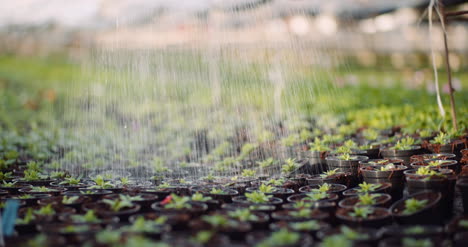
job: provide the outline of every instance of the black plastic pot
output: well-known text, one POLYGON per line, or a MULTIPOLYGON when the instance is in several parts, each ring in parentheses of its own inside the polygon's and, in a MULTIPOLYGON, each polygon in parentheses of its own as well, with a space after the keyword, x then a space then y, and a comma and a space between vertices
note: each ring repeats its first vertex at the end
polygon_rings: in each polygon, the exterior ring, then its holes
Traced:
POLYGON ((453 171, 456 174, 460 173, 460 170, 461 168, 459 164, 456 160, 431 160, 427 161, 420 161, 411 163, 410 165, 412 168, 413 169, 417 169, 424 166, 428 166, 430 164, 428 163, 436 162, 440 165, 434 166, 430 166, 430 168, 437 169, 449 169, 453 171))
POLYGON ((455 159, 456 157, 456 155, 451 153, 435 153, 431 154, 423 154, 415 155, 410 158, 410 163, 424 161, 438 160, 442 160, 455 159))
POLYGON ((375 183, 379 185, 375 190, 366 192, 361 192, 359 187, 358 186, 347 190, 343 192, 343 196, 347 197, 351 196, 355 196, 360 194, 369 193, 389 193, 391 188, 391 184, 386 182, 382 183, 375 183))
POLYGON ((233 197, 233 202, 236 203, 251 205, 274 205, 278 210, 280 206, 283 202, 283 200, 279 198, 275 197, 273 197, 269 198, 269 201, 265 203, 261 203, 257 204, 258 203, 253 203, 249 201, 248 200, 246 196, 235 196, 237 197, 233 197))
MULTIPOLYGON (((367 206, 382 207, 387 208, 391 205, 392 198, 389 194, 379 193, 374 193, 373 195, 377 196, 376 197, 375 199, 376 203, 372 205, 365 205, 367 206)), ((359 206, 359 196, 351 196, 341 200, 337 205, 341 208, 347 208, 351 209, 357 206, 359 206)))
POLYGON ((315 185, 327 183, 332 184, 332 183, 336 184, 340 184, 344 185, 348 187, 352 187, 356 185, 358 183, 357 178, 358 177, 354 175, 348 172, 348 173, 343 172, 339 172, 335 174, 330 176, 314 175, 310 178, 306 180, 309 185, 315 185))
POLYGON ((336 202, 339 200, 339 196, 337 194, 333 193, 327 193, 328 195, 328 197, 324 199, 317 201, 313 201, 312 199, 308 199, 307 193, 303 193, 299 194, 293 195, 287 198, 287 201, 290 202, 304 201, 309 202, 315 203, 316 202, 323 201, 336 202))
MULTIPOLYGON (((328 191, 325 192, 330 193, 334 193, 340 195, 341 195, 341 193, 347 189, 347 186, 340 184, 329 184, 330 188, 328 191)), ((309 186, 304 186, 299 189, 300 194, 301 193, 304 193, 313 192, 314 189, 317 189, 321 186, 319 185, 307 185, 309 186)))
POLYGON ((426 191, 421 191, 423 192, 416 193, 400 200, 396 202, 391 206, 390 210, 395 220, 398 224, 407 225, 437 225, 442 223, 444 218, 440 209, 440 202, 442 198, 442 194, 440 192, 426 191), (405 201, 410 198, 414 198, 418 200, 428 200, 427 205, 422 209, 412 214, 404 214, 403 212, 405 208, 405 201))
POLYGON ((394 169, 387 171, 381 171, 379 166, 365 166, 360 168, 360 171, 365 182, 374 184, 381 183, 390 183, 391 187, 388 192, 392 196, 392 200, 396 201, 402 198, 405 185, 405 180, 404 171, 407 170, 407 167, 402 165, 395 165, 394 169))
POLYGON ((464 179, 459 179, 456 184, 461 193, 462 200, 464 213, 467 214, 468 214, 468 178, 462 178, 464 179))
POLYGON ((412 149, 406 150, 397 150, 390 148, 384 148, 380 150, 380 152, 383 158, 388 159, 399 159, 403 160, 405 165, 409 167, 411 155, 412 156, 417 155, 421 153, 423 151, 421 147, 417 146, 413 146, 412 149))
MULTIPOLYGON (((269 193, 264 193, 267 195, 271 195, 274 197, 280 198, 284 201, 286 201, 287 197, 288 197, 294 194, 296 192, 292 189, 280 188, 275 188, 273 192, 269 193)), ((258 188, 250 187, 248 188, 246 188, 246 192, 251 192, 258 191, 258 188)))
POLYGON ((454 191, 456 181, 456 177, 452 170, 446 169, 434 169, 441 173, 445 175, 442 177, 433 177, 417 175, 415 174, 416 170, 409 170, 404 172, 407 184, 407 188, 410 195, 421 191, 429 190, 442 193, 442 197, 440 205, 443 215, 448 218, 452 215, 453 211, 453 207, 454 191))
POLYGON ((360 218, 351 216, 350 213, 354 211, 354 208, 342 208, 337 210, 336 215, 337 219, 343 224, 353 227, 361 227, 378 228, 382 226, 387 225, 392 223, 392 219, 390 211, 388 209, 379 207, 371 207, 373 211, 368 218, 360 218))
POLYGON ((355 176, 358 176, 359 162, 365 160, 369 159, 368 158, 367 156, 358 156, 356 155, 351 157, 354 159, 348 160, 343 160, 338 157, 340 156, 330 156, 326 157, 327 164, 329 169, 332 170, 336 169, 341 172, 350 173, 355 176))
POLYGON ((99 216, 104 217, 111 217, 115 216, 119 217, 120 221, 123 222, 127 222, 129 217, 130 216, 136 213, 140 210, 141 206, 137 204, 133 204, 133 206, 119 211, 115 212, 109 209, 108 205, 105 204, 101 202, 92 202, 90 203, 86 203, 82 205, 82 210, 86 212, 90 210, 94 210, 99 216))

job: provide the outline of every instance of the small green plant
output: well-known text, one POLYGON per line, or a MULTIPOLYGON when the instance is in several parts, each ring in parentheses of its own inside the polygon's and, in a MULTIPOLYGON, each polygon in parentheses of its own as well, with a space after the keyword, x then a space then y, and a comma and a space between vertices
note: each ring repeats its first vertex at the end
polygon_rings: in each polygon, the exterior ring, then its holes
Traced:
POLYGON ((409 235, 412 234, 423 234, 425 231, 424 227, 420 226, 415 226, 407 228, 404 231, 404 233, 409 235))
POLYGON ((443 132, 439 132, 439 134, 430 142, 433 144, 437 144, 444 145, 450 143, 450 135, 447 134, 443 132))
POLYGON ((405 202, 405 208, 402 213, 406 215, 414 214, 415 213, 425 208, 428 203, 428 200, 420 200, 413 198, 409 199, 408 198, 405 202))
POLYGON ((125 227, 124 226, 122 230, 125 232, 142 233, 149 233, 160 232, 161 230, 158 226, 160 225, 158 224, 154 221, 145 220, 144 216, 140 216, 129 226, 125 227))
POLYGON ((238 210, 228 212, 228 216, 235 219, 242 221, 257 221, 259 218, 248 209, 236 209, 238 210))
POLYGON ((299 242, 300 238, 300 234, 295 232, 291 232, 286 229, 282 229, 278 231, 271 234, 270 237, 257 244, 256 247, 272 247, 289 246, 293 246, 295 245, 299 242))
POLYGON ((341 160, 346 160, 346 161, 358 159, 357 158, 356 156, 353 156, 348 153, 345 153, 337 157, 341 160))
POLYGON ((95 237, 97 242, 101 244, 104 244, 112 246, 118 246, 121 238, 121 232, 119 231, 108 230, 105 230, 97 232, 96 237, 95 237))
POLYGON ((379 132, 377 130, 373 129, 367 129, 363 131, 363 135, 365 139, 369 141, 373 141, 377 140, 377 139, 379 136, 379 132))
POLYGON ((312 192, 328 192, 331 188, 331 187, 328 183, 324 183, 324 184, 318 186, 320 187, 316 189, 312 189, 312 192))
POLYGON ((330 149, 320 138, 316 137, 315 137, 313 142, 311 143, 309 143, 310 149, 308 149, 312 152, 325 152, 330 150, 330 149))
POLYGON ((255 177, 256 173, 256 171, 251 169, 244 169, 242 172, 241 176, 249 178, 254 177, 255 177))
POLYGON ((327 171, 322 174, 320 174, 321 179, 322 178, 326 178, 337 174, 338 172, 338 168, 334 169, 329 171, 327 171))
POLYGON ((211 194, 218 195, 222 195, 227 193, 223 191, 225 190, 223 190, 218 188, 212 188, 209 193, 211 194))
POLYGON ((177 210, 184 209, 189 209, 192 207, 190 203, 191 198, 184 196, 178 196, 175 194, 171 194, 169 198, 171 199, 165 204, 164 203, 164 208, 169 209, 179 209, 177 210))
POLYGON ((200 231, 192 238, 192 242, 193 241, 204 246, 205 245, 213 238, 214 232, 210 231, 200 231))
POLYGON ((34 181, 41 180, 45 178, 45 176, 41 174, 36 170, 29 170, 29 169, 24 171, 24 180, 27 181, 34 181))
POLYGON ((52 206, 52 204, 48 204, 48 205, 42 207, 35 211, 36 216, 37 215, 46 216, 52 216, 56 213, 52 206))
POLYGON ((51 173, 50 177, 56 179, 62 179, 67 177, 69 175, 66 172, 62 171, 55 171, 51 173))
POLYGON ((86 232, 90 231, 90 227, 87 225, 69 225, 61 229, 60 232, 67 233, 77 233, 86 232))
POLYGON ((272 166, 275 162, 275 160, 274 159, 270 157, 271 158, 266 159, 262 161, 257 161, 256 163, 262 168, 266 168, 272 166))
POLYGON ((27 240, 26 245, 24 246, 33 247, 38 247, 49 246, 49 244, 47 236, 44 234, 37 234, 34 238, 27 240))
POLYGON ((169 183, 165 182, 162 183, 157 186, 158 189, 163 189, 172 187, 169 183))
POLYGON ((126 177, 122 177, 121 176, 120 181, 123 186, 125 186, 129 185, 130 180, 128 180, 130 179, 126 177))
POLYGON ((380 188, 382 186, 379 184, 375 184, 364 182, 358 185, 360 188, 356 190, 360 193, 366 193, 373 192, 380 188))
POLYGON ((114 185, 110 182, 112 181, 106 181, 102 175, 97 175, 93 180, 95 184, 95 185, 88 187, 91 189, 107 189, 114 188, 114 185))
POLYGON ((285 180, 283 179, 271 179, 265 182, 265 184, 269 185, 278 186, 282 186, 284 184, 285 180))
POLYGON ((430 239, 421 239, 407 238, 403 238, 402 241, 402 246, 405 247, 432 247, 434 246, 430 239))
POLYGON ((30 192, 41 192, 41 193, 53 191, 53 189, 48 188, 44 186, 36 187, 38 186, 33 186, 30 190, 30 192))
POLYGON ((64 185, 75 186, 80 184, 81 180, 81 175, 80 177, 74 178, 75 177, 70 177, 64 178, 64 181, 60 182, 59 185, 64 185))
POLYGON ((270 198, 272 198, 272 196, 271 195, 267 195, 262 192, 256 191, 249 193, 245 193, 245 195, 248 201, 256 204, 267 203, 269 202, 270 198))
POLYGON ((71 215, 71 218, 73 222, 80 223, 99 223, 100 221, 98 217, 96 215, 94 211, 95 210, 88 210, 85 215, 71 215))
POLYGON ((296 159, 294 158, 289 158, 285 160, 285 163, 282 167, 282 172, 287 174, 288 173, 294 172, 297 169, 299 165, 296 163, 296 159))
POLYGON ((393 148, 396 150, 409 150, 413 148, 411 147, 415 144, 415 140, 414 139, 410 137, 407 137, 399 140, 398 141, 393 148))
POLYGON ((337 154, 341 154, 343 155, 347 154, 349 155, 352 151, 351 147, 344 145, 339 147, 333 152, 337 154))
POLYGON ((316 193, 308 193, 306 194, 306 198, 304 199, 307 199, 311 201, 317 201, 322 200, 328 198, 328 194, 324 192, 320 192, 316 193))
POLYGON ((208 196, 207 197, 203 196, 204 195, 198 192, 194 194, 193 194, 191 198, 192 201, 197 201, 204 202, 208 201, 213 200, 213 198, 208 196))
POLYGON ((109 206, 110 209, 114 212, 118 212, 125 208, 129 208, 133 206, 132 202, 129 199, 129 198, 123 195, 121 195, 120 194, 119 199, 112 200, 108 199, 103 199, 102 202, 109 206))
POLYGON ((41 172, 42 170, 42 164, 38 162, 34 161, 31 161, 26 164, 28 170, 33 171, 41 172))
POLYGON ((76 202, 79 198, 78 196, 73 196, 69 197, 67 196, 63 196, 62 201, 63 204, 72 204, 76 202))
POLYGON ((356 218, 366 218, 373 213, 373 209, 369 207, 355 207, 353 212, 350 212, 349 215, 356 218))
POLYGON ((320 228, 320 224, 315 220, 310 220, 308 221, 298 222, 294 222, 290 224, 291 228, 296 231, 308 231, 319 230, 320 228))
POLYGON ((350 239, 346 238, 346 236, 338 234, 334 234, 336 235, 333 235, 325 237, 321 244, 318 246, 323 247, 351 247, 353 246, 353 242, 350 239))
POLYGON ((203 180, 210 181, 214 181, 215 179, 214 175, 211 173, 208 174, 208 175, 203 178, 203 180))
POLYGON ((352 229, 346 226, 342 226, 341 225, 340 230, 343 236, 350 240, 354 240, 369 239, 369 235, 355 231, 352 229))
POLYGON ((458 226, 463 228, 468 229, 468 220, 461 220, 458 222, 458 226))
POLYGON ((7 188, 11 188, 15 186, 17 183, 16 181, 12 182, 8 182, 4 181, 3 182, 2 186, 7 188))
POLYGON ((423 138, 430 137, 432 135, 433 131, 428 129, 424 129, 424 130, 419 131, 419 136, 423 138))
POLYGON ((296 211, 291 211, 290 210, 289 215, 296 218, 307 218, 311 216, 312 210, 308 208, 304 208, 296 211))
POLYGON ((396 166, 394 164, 390 163, 391 164, 384 165, 380 167, 380 171, 390 171, 396 168, 396 166))
POLYGON ((18 199, 30 199, 35 198, 30 194, 26 194, 18 196, 18 199))
POLYGON ((214 228, 220 228, 228 226, 230 223, 229 219, 221 215, 203 215, 201 219, 205 222, 209 224, 214 228))
POLYGON ((299 201, 294 202, 293 207, 293 208, 297 209, 308 208, 312 208, 313 206, 313 204, 307 201, 303 200, 299 201))
POLYGON ((5 180, 9 180, 13 178, 12 173, 13 172, 5 172, 5 173, 1 171, 0 172, 0 180, 4 181, 5 180))
POLYGON ((16 224, 20 224, 24 225, 29 224, 35 219, 34 213, 32 208, 28 208, 23 218, 17 218, 16 220, 16 224))
POLYGON ((262 184, 259 187, 259 191, 265 193, 273 193, 276 189, 276 188, 270 185, 262 184))
POLYGON ((364 194, 358 195, 359 200, 358 204, 360 205, 364 205, 368 206, 376 204, 376 199, 378 196, 379 195, 366 193, 364 194))
POLYGON ((415 174, 418 175, 432 177, 443 177, 443 174, 440 173, 436 171, 431 169, 430 167, 426 166, 422 166, 417 169, 415 174))

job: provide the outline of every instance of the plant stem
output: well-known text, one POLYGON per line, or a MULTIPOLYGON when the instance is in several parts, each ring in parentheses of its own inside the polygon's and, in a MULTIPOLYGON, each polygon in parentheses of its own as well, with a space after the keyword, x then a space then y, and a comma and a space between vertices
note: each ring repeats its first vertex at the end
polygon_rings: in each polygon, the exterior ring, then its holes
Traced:
POLYGON ((443 31, 444 47, 445 51, 445 55, 446 69, 448 77, 449 92, 451 109, 452 122, 454 130, 457 131, 458 129, 456 111, 454 96, 454 90, 452 84, 452 75, 449 57, 449 51, 448 46, 446 29, 447 17, 444 11, 444 7, 441 1, 439 0, 439 9, 442 16, 441 23, 442 21, 443 31))

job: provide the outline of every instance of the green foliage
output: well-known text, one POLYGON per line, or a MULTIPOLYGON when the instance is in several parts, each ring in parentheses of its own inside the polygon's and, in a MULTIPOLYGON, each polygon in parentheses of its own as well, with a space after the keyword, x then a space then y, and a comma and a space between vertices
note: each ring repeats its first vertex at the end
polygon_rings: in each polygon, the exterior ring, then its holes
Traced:
POLYGON ((414 198, 410 198, 410 199, 405 200, 405 208, 402 213, 406 215, 414 214, 415 213, 425 208, 428 203, 428 200, 419 200, 414 198))
POLYGON ((276 189, 276 188, 270 185, 262 184, 259 187, 259 191, 263 193, 273 193, 276 189))
POLYGON ((73 222, 80 223, 99 223, 100 221, 96 214, 95 214, 94 210, 88 210, 85 215, 72 215, 70 216, 73 222))
POLYGON ((76 178, 70 177, 64 178, 64 181, 60 182, 59 185, 64 185, 75 186, 80 184, 81 180, 81 176, 76 178))
POLYGON ((353 242, 344 236, 342 235, 332 235, 324 238, 322 242, 319 246, 322 247, 351 247, 353 246, 353 242))
POLYGON ((212 238, 214 236, 214 232, 210 231, 199 231, 194 237, 192 240, 197 243, 204 245, 208 243, 212 238))
POLYGON ((280 178, 281 179, 273 179, 273 178, 269 180, 264 183, 268 185, 278 186, 282 186, 284 183, 285 182, 284 179, 280 178))
POLYGON ((409 136, 399 140, 398 141, 393 148, 393 149, 398 150, 409 150, 413 148, 411 147, 415 144, 415 140, 409 136))
POLYGON ((13 172, 4 172, 0 171, 0 181, 9 180, 13 178, 12 173, 13 172))
POLYGON ((434 245, 431 240, 432 239, 421 239, 407 238, 403 238, 402 241, 402 246, 405 247, 433 247, 434 245))
POLYGON ((62 202, 64 204, 72 204, 76 202, 79 198, 78 196, 73 196, 69 197, 65 195, 64 197, 63 195, 62 202))
POLYGON ((443 132, 439 132, 439 134, 430 142, 433 144, 437 144, 444 145, 450 143, 451 139, 450 135, 447 134, 443 132))
POLYGON ((50 176, 51 178, 58 179, 66 178, 69 175, 66 172, 62 171, 55 171, 51 173, 50 176))
POLYGON ((295 211, 291 211, 290 210, 289 215, 296 218, 308 218, 312 214, 312 210, 308 208, 303 208, 295 211))
POLYGON ((201 219, 209 224, 214 228, 220 228, 228 226, 230 223, 229 219, 224 216, 220 215, 205 215, 201 217, 201 219))
POLYGON ((322 200, 328 198, 328 194, 324 192, 320 192, 316 193, 312 192, 313 193, 307 193, 305 199, 307 199, 313 201, 317 201, 322 200))
POLYGON ((320 229, 320 225, 318 221, 314 220, 307 220, 309 221, 296 222, 290 223, 291 228, 296 231, 313 231, 318 230, 320 229))
POLYGON ((113 212, 118 212, 125 208, 129 208, 133 207, 133 204, 131 200, 127 197, 123 195, 119 195, 119 199, 112 200, 108 199, 103 199, 102 202, 106 204, 113 212))
POLYGON ((29 169, 24 171, 24 180, 27 181, 34 181, 41 180, 46 178, 47 177, 41 174, 36 170, 29 170, 29 169))
POLYGON ((282 229, 278 231, 271 234, 270 237, 257 244, 256 247, 273 247, 288 246, 292 246, 297 244, 300 240, 300 235, 299 233, 291 232, 285 229, 282 229))
POLYGON ((54 190, 49 188, 48 188, 44 186, 36 187, 38 186, 33 186, 30 190, 30 192, 49 192, 54 190))
POLYGON ((217 188, 212 188, 209 193, 211 194, 220 195, 226 194, 226 192, 224 192, 224 190, 217 188))
POLYGON ((330 149, 320 138, 316 137, 315 137, 313 142, 311 143, 309 143, 310 149, 310 151, 315 152, 322 152, 329 151, 330 149))
POLYGON ((193 194, 191 198, 192 201, 197 201, 204 202, 208 201, 213 200, 213 198, 208 196, 207 197, 203 196, 203 194, 196 192, 198 193, 193 194))
POLYGON ((118 231, 107 230, 103 230, 96 233, 96 241, 101 244, 105 244, 113 246, 118 244, 120 241, 121 237, 121 233, 118 231))
POLYGON ((434 170, 433 170, 428 166, 422 166, 417 169, 415 174, 418 175, 432 177, 436 176, 437 177, 441 177, 444 175, 440 173, 434 170))
POLYGON ((364 182, 358 185, 360 189, 356 190, 360 193, 366 193, 373 192, 380 188, 382 186, 379 184, 375 184, 364 182))
POLYGON ((170 195, 171 199, 168 203, 164 205, 164 208, 169 209, 175 209, 179 210, 184 209, 189 209, 192 207, 190 203, 189 203, 191 199, 190 197, 183 196, 179 196, 175 194, 172 194, 170 195))
POLYGON ((323 183, 325 184, 319 185, 319 188, 317 189, 312 189, 312 192, 328 192, 331 188, 331 186, 327 183, 323 183))
POLYGON ((268 158, 262 161, 257 161, 256 163, 262 168, 266 168, 271 166, 275 164, 275 160, 271 157, 269 158, 268 158))
POLYGON ((130 181, 129 182, 129 178, 125 177, 121 177, 123 178, 120 178, 120 181, 123 186, 127 186, 128 185, 130 181))
POLYGON ((53 209, 52 204, 49 204, 40 208, 34 212, 36 215, 47 216, 52 216, 56 214, 55 210, 53 209))
POLYGON ((379 137, 379 132, 377 130, 373 129, 367 129, 362 132, 362 133, 365 139, 369 141, 373 141, 378 139, 377 138, 379 137))
POLYGON ((248 201, 257 204, 268 203, 269 201, 272 197, 271 195, 267 195, 262 192, 256 191, 249 193, 245 193, 245 195, 248 201))
POLYGON ((249 178, 254 177, 255 177, 256 173, 256 171, 251 169, 244 169, 242 172, 241 176, 249 178))
POLYGON ((32 208, 28 208, 23 218, 17 218, 16 220, 16 224, 20 224, 24 225, 29 224, 35 219, 34 213, 32 208))
POLYGON ((106 181, 102 175, 97 175, 93 180, 95 183, 95 185, 90 186, 89 189, 107 189, 114 188, 114 186, 111 181, 106 181))
POLYGON ((228 216, 241 221, 257 221, 259 218, 248 209, 236 209, 238 210, 228 212, 228 216))
POLYGON ((354 207, 354 211, 349 213, 349 215, 354 217, 357 218, 366 218, 374 212, 372 208, 367 206, 365 207, 354 207))
POLYGON ((331 170, 325 172, 321 174, 320 175, 321 178, 326 178, 337 174, 338 172, 338 168, 331 170))
POLYGON ((346 161, 358 159, 357 158, 356 156, 352 156, 348 153, 345 153, 337 157, 341 160, 346 160, 346 161))
POLYGON ((360 205, 364 205, 368 206, 376 204, 376 199, 378 196, 379 195, 366 193, 364 194, 358 195, 359 200, 358 204, 360 205))
POLYGON ((287 174, 288 173, 294 172, 299 166, 300 165, 296 163, 296 159, 294 158, 289 158, 285 160, 285 164, 283 164, 282 168, 282 172, 287 174))

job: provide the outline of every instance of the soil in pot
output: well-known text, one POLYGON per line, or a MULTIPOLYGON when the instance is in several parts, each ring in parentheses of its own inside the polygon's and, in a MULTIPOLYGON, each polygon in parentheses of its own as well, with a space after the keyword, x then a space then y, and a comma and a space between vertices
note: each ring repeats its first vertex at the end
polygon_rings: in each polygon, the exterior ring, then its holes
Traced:
POLYGON ((342 208, 337 210, 336 215, 337 219, 342 223, 349 226, 354 227, 361 227, 378 228, 385 225, 391 224, 392 220, 391 214, 389 210, 385 208, 377 207, 361 206, 351 208, 342 208))

